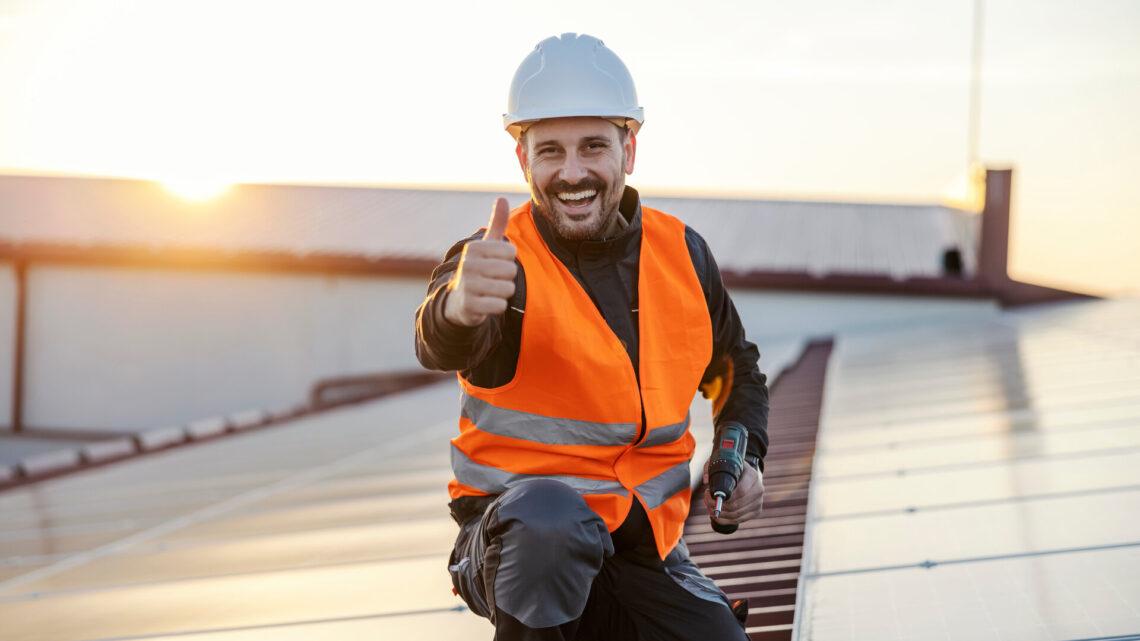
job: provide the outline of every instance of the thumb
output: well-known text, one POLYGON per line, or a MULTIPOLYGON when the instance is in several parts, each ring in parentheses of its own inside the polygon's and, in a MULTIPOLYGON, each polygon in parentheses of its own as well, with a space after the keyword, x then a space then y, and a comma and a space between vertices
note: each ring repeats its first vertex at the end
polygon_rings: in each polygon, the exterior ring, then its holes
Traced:
POLYGON ((500 197, 495 200, 491 217, 482 240, 503 240, 509 216, 509 207, 508 202, 504 197, 500 197))

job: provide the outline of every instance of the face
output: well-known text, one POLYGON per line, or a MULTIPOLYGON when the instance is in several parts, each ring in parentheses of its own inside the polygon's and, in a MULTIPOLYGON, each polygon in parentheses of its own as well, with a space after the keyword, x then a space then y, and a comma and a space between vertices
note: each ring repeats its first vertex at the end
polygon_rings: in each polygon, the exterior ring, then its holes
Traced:
POLYGON ((516 153, 540 215, 547 219, 561 237, 571 240, 581 240, 597 238, 613 216, 618 215, 618 207, 624 188, 624 176, 633 172, 636 142, 633 132, 626 134, 610 121, 601 118, 583 117, 548 119, 533 124, 517 146, 516 153))

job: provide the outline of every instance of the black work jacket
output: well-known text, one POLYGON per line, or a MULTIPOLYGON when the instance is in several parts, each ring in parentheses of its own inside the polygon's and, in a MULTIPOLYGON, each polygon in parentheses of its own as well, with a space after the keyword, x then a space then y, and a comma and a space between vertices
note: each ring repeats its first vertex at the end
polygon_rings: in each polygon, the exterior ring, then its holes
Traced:
MULTIPOLYGON (((457 269, 465 242, 482 238, 482 229, 455 244, 432 274, 427 297, 416 312, 416 355, 423 367, 444 371, 457 370, 474 385, 493 389, 513 379, 520 348, 522 321, 526 303, 526 281, 520 264, 516 277, 516 289, 506 312, 475 327, 458 326, 443 316, 449 282, 457 269)), ((541 215, 533 216, 539 232, 556 257, 567 266, 626 349, 635 371, 639 372, 638 299, 638 267, 641 239, 641 207, 638 192, 627 185, 618 209, 629 225, 614 238, 597 241, 570 241, 560 238, 541 215)), ((713 343, 712 356, 702 382, 710 381, 727 371, 726 360, 731 360, 733 377, 730 393, 715 420, 716 427, 732 422, 744 426, 749 433, 748 456, 758 462, 762 472, 767 446, 768 392, 765 375, 758 370, 759 350, 747 340, 737 312, 721 280, 719 269, 704 239, 686 225, 685 236, 689 254, 707 302, 711 320, 713 343)), ((644 511, 636 500, 635 507, 620 528, 613 534, 616 549, 653 540, 644 511)), ((452 502, 452 512, 458 522, 483 510, 488 500, 471 500, 485 497, 465 497, 452 502)))

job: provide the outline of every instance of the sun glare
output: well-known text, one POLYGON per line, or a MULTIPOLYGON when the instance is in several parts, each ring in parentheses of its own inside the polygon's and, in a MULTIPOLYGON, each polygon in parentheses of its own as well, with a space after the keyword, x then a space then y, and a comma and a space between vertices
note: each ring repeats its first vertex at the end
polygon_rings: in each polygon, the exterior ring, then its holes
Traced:
POLYGON ((231 184, 219 180, 186 178, 161 180, 161 185, 169 192, 185 200, 196 202, 201 202, 217 198, 229 190, 231 184))
POLYGON ((974 163, 952 181, 945 190, 941 197, 942 204, 961 210, 979 213, 984 208, 985 200, 985 168, 980 164, 974 163))

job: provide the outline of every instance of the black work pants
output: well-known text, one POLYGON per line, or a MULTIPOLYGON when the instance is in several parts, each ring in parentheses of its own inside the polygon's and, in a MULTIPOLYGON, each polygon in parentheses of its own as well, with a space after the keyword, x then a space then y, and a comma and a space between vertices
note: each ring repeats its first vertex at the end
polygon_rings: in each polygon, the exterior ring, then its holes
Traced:
POLYGON ((554 479, 536 479, 514 486, 495 499, 482 514, 462 523, 449 563, 453 585, 472 611, 493 621, 496 641, 748 641, 741 625, 732 612, 726 595, 690 561, 683 540, 665 560, 614 551, 607 527, 572 488, 554 479))

